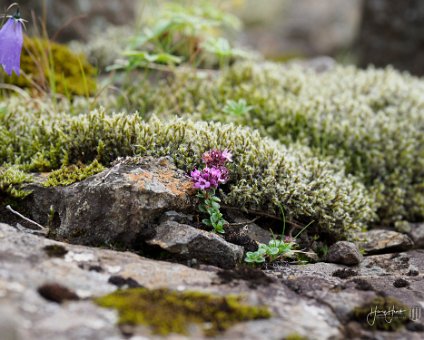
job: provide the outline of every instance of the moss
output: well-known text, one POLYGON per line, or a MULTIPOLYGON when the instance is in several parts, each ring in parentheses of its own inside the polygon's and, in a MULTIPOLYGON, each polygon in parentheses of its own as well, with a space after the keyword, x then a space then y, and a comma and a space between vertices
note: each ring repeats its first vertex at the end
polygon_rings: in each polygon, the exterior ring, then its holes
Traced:
POLYGON ((56 93, 64 94, 68 96, 78 95, 83 96, 88 96, 92 94, 96 91, 96 83, 95 79, 96 71, 87 61, 85 56, 75 54, 66 46, 43 39, 25 37, 21 59, 21 68, 24 74, 19 77, 15 75, 5 77, 5 82, 25 88, 29 88, 36 91, 49 91, 56 93))
POLYGON ((352 319, 359 321, 363 325, 374 330, 391 331, 395 331, 404 325, 409 321, 409 308, 393 297, 388 297, 378 296, 370 302, 355 308, 352 312, 352 319), (374 319, 374 312, 377 308, 379 312, 374 319), (386 312, 386 317, 381 313, 386 312))
POLYGON ((398 221, 424 221, 424 133, 424 101, 422 96, 424 81, 396 71, 390 68, 382 70, 373 69, 361 70, 351 67, 337 66, 327 72, 317 73, 295 65, 288 66, 270 62, 262 63, 243 62, 236 65, 221 73, 207 74, 180 69, 172 80, 168 79, 153 86, 149 84, 129 89, 129 99, 136 102, 132 105, 150 111, 193 116, 197 119, 231 122, 256 128, 264 136, 269 136, 287 145, 298 143, 309 146, 316 156, 322 156, 345 168, 346 173, 354 175, 374 193, 378 206, 379 224, 393 225, 398 221), (224 111, 227 100, 237 101, 243 98, 252 109, 244 115, 229 115, 224 111))
POLYGON ((241 128, 231 124, 209 123, 178 119, 161 120, 153 118, 148 122, 144 121, 137 115, 116 114, 108 115, 102 110, 96 110, 87 115, 73 116, 43 111, 27 111, 20 101, 16 107, 10 106, 9 111, 0 122, 5 128, 5 133, 0 135, 0 161, 16 163, 33 171, 44 171, 49 168, 56 169, 65 164, 89 163, 96 159, 103 164, 108 164, 120 156, 138 155, 143 156, 171 156, 180 169, 190 171, 197 166, 203 152, 212 148, 229 148, 235 156, 231 168, 231 179, 220 193, 225 204, 263 211, 277 215, 281 204, 285 207, 288 221, 295 220, 301 223, 316 222, 307 230, 313 233, 326 232, 337 239, 348 238, 354 232, 362 229, 374 218, 375 210, 372 198, 361 183, 354 178, 345 176, 343 169, 313 155, 309 148, 297 145, 285 146, 268 138, 264 138, 250 128, 241 128))
POLYGON ((96 159, 91 164, 87 165, 80 163, 76 165, 62 166, 61 169, 54 171, 50 173, 47 180, 42 184, 46 187, 55 186, 66 186, 76 182, 81 181, 88 177, 98 173, 104 170, 104 166, 100 164, 96 159))
POLYGON ((5 165, 0 167, 0 204, 6 199, 12 198, 13 199, 20 199, 24 198, 29 195, 31 191, 21 189, 23 184, 31 181, 31 176, 28 174, 20 170, 19 167, 13 166, 9 166, 5 165))
POLYGON ((308 340, 308 338, 299 334, 300 333, 291 333, 285 337, 284 340, 308 340))
POLYGON ((119 313, 119 324, 142 325, 149 325, 153 333, 163 335, 172 333, 187 334, 190 324, 199 324, 206 335, 211 336, 227 329, 237 322, 267 318, 272 316, 266 307, 254 307, 242 304, 239 297, 233 296, 221 297, 198 292, 178 292, 165 289, 159 289, 151 290, 143 288, 133 288, 135 289, 122 290, 96 299, 95 302, 102 307, 113 308, 117 309, 119 313))

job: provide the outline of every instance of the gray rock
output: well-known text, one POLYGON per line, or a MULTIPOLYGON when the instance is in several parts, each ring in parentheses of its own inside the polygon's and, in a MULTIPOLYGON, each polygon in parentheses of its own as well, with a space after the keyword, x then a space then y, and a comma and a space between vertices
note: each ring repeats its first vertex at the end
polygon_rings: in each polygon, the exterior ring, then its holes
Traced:
POLYGON ((0 303, 0 332, 2 340, 23 340, 20 334, 19 326, 22 322, 16 311, 12 306, 0 303))
POLYGON ((177 169, 168 159, 139 158, 118 161, 113 167, 79 182, 66 187, 45 188, 38 182, 27 187, 34 192, 23 204, 24 210, 37 222, 44 225, 50 223, 51 235, 60 240, 65 240, 72 243, 90 245, 118 245, 123 248, 129 248, 141 240, 153 236, 152 225, 167 211, 183 211, 192 208, 191 199, 193 193, 191 180, 187 177, 185 173, 177 169), (53 220, 49 222, 49 216, 50 206, 55 212, 53 220))
POLYGON ((409 233, 409 235, 415 244, 416 247, 420 248, 424 248, 424 223, 414 223, 416 224, 411 224, 411 229, 409 233))
POLYGON ((195 259, 201 262, 208 264, 216 265, 223 268, 231 268, 241 261, 243 256, 244 251, 242 247, 227 242, 221 237, 213 233, 198 229, 185 224, 181 224, 174 221, 167 221, 154 228, 156 233, 154 237, 146 242, 149 244, 158 246, 167 251, 187 259, 195 259))
POLYGON ((252 221, 247 218, 242 214, 234 211, 228 210, 227 215, 236 223, 240 223, 245 227, 246 233, 251 239, 259 243, 268 244, 273 237, 270 231, 263 228, 254 223, 248 223, 252 221), (242 223, 246 223, 245 225, 242 223))
POLYGON ((359 233, 358 236, 360 240, 358 246, 365 250, 366 254, 385 253, 407 250, 413 248, 414 242, 407 235, 396 232, 395 231, 379 229, 375 229, 365 232, 359 233))
POLYGON ((339 241, 332 245, 329 249, 327 259, 328 262, 349 265, 356 265, 360 263, 363 259, 363 257, 354 243, 346 241, 339 241))
MULTIPOLYGON (((198 270, 178 264, 147 259, 128 252, 119 252, 105 249, 61 243, 27 233, 23 233, 8 225, 0 224, 0 289, 1 303, 7 307, 8 312, 15 310, 17 314, 13 319, 17 320, 22 339, 28 340, 43 339, 122 339, 123 337, 117 325, 117 315, 115 311, 101 308, 93 304, 89 298, 109 293, 117 288, 107 281, 112 275, 134 280, 148 288, 167 288, 179 290, 200 291, 223 295, 232 294, 242 294, 248 304, 268 305, 274 316, 270 319, 237 324, 219 337, 225 339, 258 339, 264 337, 277 340, 294 333, 311 338, 330 339, 341 338, 341 325, 329 307, 311 300, 302 298, 280 283, 271 283, 267 286, 251 289, 246 281, 239 280, 237 284, 217 284, 216 269, 198 270), (42 298, 37 292, 37 287, 47 282, 57 283, 67 287, 86 300, 65 302, 60 304, 50 302, 42 298), (64 257, 51 257, 43 250, 46 245, 62 246, 68 251, 64 257)), ((159 337, 152 337, 147 327, 140 327, 135 330, 134 338, 146 338, 159 339, 159 337)), ((183 338, 189 339, 203 339, 197 334, 183 338)), ((16 329, 11 327, 12 334, 16 329)))
POLYGON ((163 214, 160 219, 160 223, 168 222, 169 221, 173 221, 184 224, 187 224, 193 221, 193 217, 192 215, 188 215, 181 213, 173 211, 168 211, 163 214))
POLYGON ((422 33, 424 29, 424 2, 412 0, 399 1, 385 0, 368 0, 363 1, 362 22, 359 31, 357 44, 359 64, 364 67, 371 63, 377 67, 384 67, 389 64, 400 70, 407 71, 420 76, 424 75, 424 51, 422 47, 424 42, 424 36, 422 33))

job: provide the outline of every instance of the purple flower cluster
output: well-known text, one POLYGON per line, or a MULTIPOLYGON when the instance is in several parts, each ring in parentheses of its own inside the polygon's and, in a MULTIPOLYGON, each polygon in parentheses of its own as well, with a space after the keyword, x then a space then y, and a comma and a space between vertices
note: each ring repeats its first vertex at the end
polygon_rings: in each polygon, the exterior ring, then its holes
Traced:
POLYGON ((206 164, 207 167, 221 167, 225 166, 226 162, 231 162, 232 160, 232 155, 227 148, 222 151, 214 149, 204 153, 202 157, 202 161, 206 164))
POLYGON ((222 151, 218 150, 212 150, 204 153, 202 157, 203 162, 207 166, 201 170, 196 169, 191 172, 191 177, 194 183, 194 187, 198 189, 205 190, 212 188, 216 189, 220 183, 221 184, 226 183, 229 177, 229 173, 227 168, 226 168, 225 164, 232 161, 232 154, 226 149, 222 151))

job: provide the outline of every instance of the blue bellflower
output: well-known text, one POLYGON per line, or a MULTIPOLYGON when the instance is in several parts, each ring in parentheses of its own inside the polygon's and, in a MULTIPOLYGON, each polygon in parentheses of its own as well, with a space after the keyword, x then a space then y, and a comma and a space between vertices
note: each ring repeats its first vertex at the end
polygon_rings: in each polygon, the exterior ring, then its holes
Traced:
POLYGON ((8 75, 11 76, 13 70, 19 77, 20 71, 20 59, 23 42, 23 31, 22 29, 23 23, 22 19, 15 17, 10 17, 0 30, 0 64, 8 75))

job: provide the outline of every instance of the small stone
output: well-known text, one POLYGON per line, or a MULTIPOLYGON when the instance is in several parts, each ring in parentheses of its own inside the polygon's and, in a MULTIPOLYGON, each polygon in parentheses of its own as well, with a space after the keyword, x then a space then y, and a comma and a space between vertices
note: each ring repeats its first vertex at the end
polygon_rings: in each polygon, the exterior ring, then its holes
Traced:
POLYGON ((424 223, 414 223, 416 224, 411 224, 411 229, 409 233, 409 235, 412 239, 414 242, 416 247, 419 248, 424 248, 424 223))
POLYGON ((357 234, 362 241, 359 242, 359 247, 363 248, 367 254, 377 254, 395 252, 408 250, 413 247, 414 243, 406 234, 402 234, 395 231, 381 229, 377 229, 357 234))
POLYGON ((419 272, 417 268, 413 266, 410 266, 409 270, 406 275, 409 276, 418 276, 419 274, 419 272))
POLYGON ((44 298, 49 301, 55 302, 59 304, 67 300, 79 300, 78 295, 66 287, 60 284, 56 283, 49 283, 43 285, 38 288, 38 293, 44 298))
POLYGON ((393 283, 393 286, 397 288, 402 288, 407 287, 409 286, 409 282, 406 280, 402 278, 400 278, 396 279, 393 283))
POLYGON ((121 276, 117 275, 118 276, 111 276, 108 281, 110 283, 118 287, 119 288, 134 288, 141 287, 141 285, 135 280, 131 278, 125 278, 121 276))
POLYGON ((356 265, 360 263, 363 259, 363 257, 354 243, 346 241, 339 241, 332 245, 329 249, 327 259, 328 262, 333 263, 349 265, 356 265))

